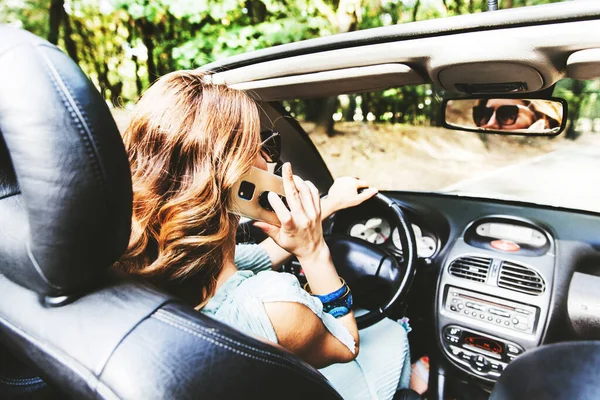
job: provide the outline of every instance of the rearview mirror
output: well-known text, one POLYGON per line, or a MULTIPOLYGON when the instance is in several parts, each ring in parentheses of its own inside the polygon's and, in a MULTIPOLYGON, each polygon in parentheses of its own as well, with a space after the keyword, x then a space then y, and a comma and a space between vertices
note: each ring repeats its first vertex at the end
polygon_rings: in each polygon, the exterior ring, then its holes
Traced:
POLYGON ((545 99, 504 98, 496 97, 494 98, 477 98, 445 100, 443 104, 444 127, 454 129, 478 132, 531 136, 555 136, 564 130, 566 123, 567 102, 561 98, 545 99))

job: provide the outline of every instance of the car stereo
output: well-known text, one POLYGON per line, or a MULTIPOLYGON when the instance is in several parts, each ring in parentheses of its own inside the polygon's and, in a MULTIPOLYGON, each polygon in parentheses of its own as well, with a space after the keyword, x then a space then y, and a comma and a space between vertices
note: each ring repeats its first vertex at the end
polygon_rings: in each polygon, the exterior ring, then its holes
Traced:
POLYGON ((471 371, 479 375, 490 378, 495 378, 499 377, 501 373, 509 362, 513 360, 525 351, 524 349, 516 343, 511 342, 456 325, 447 325, 443 330, 442 344, 445 350, 453 360, 464 366, 468 367, 471 371))
POLYGON ((537 313, 537 308, 529 305, 514 302, 503 299, 501 301, 489 296, 484 295, 463 289, 451 287, 447 291, 444 303, 444 309, 456 319, 461 319, 466 318, 470 320, 476 320, 486 324, 519 332, 529 334, 534 333, 537 313))

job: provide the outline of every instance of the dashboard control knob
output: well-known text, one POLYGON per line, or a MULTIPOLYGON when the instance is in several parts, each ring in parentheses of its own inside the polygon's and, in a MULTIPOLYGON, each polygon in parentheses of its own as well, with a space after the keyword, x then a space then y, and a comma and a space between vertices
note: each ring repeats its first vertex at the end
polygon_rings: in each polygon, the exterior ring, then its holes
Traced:
POLYGON ((509 344, 507 346, 507 352, 511 354, 517 355, 522 353, 523 351, 519 348, 513 345, 509 344))
POLYGON ((472 368, 478 372, 484 373, 488 372, 491 368, 491 364, 487 358, 481 355, 476 355, 478 356, 471 357, 470 364, 472 368))
POLYGON ((492 362, 490 365, 492 370, 500 373, 501 372, 503 371, 503 367, 502 364, 492 362))
POLYGON ((461 334, 461 329, 456 327, 448 327, 447 329, 446 327, 445 333, 452 336, 455 336, 459 337, 461 334))

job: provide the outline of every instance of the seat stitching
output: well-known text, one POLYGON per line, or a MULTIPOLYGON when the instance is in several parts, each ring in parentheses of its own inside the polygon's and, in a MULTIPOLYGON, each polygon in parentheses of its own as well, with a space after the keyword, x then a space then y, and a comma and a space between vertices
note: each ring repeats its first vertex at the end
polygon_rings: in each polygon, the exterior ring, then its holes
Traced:
POLYGON ((0 374, 0 380, 8 381, 21 382, 27 382, 42 381, 41 377, 24 378, 9 377, 4 375, 5 374, 0 374))
POLYGON ((98 161, 99 157, 95 152, 92 141, 86 134, 86 130, 91 137, 90 128, 85 122, 82 111, 76 102, 73 95, 66 86, 62 77, 51 61, 41 51, 37 51, 44 60, 44 66, 52 82, 56 92, 60 97, 70 116, 83 142, 88 154, 95 162, 90 163, 94 172, 94 178, 104 190, 104 183, 102 167, 98 161))
POLYGON ((163 318, 161 315, 153 314, 152 317, 175 328, 192 335, 200 338, 211 343, 245 357, 268 363, 289 369, 291 368, 287 365, 255 355, 243 351, 235 348, 227 344, 222 343, 214 339, 200 333, 192 330, 173 321, 163 318))
MULTIPOLYGON (((220 343, 218 341, 200 333, 189 329, 165 318, 165 314, 174 315, 164 310, 159 310, 151 316, 152 317, 183 331, 208 341, 212 343, 241 355, 254 359, 283 367, 289 370, 297 372, 290 364, 297 366, 300 365, 292 360, 285 359, 277 355, 272 355, 286 362, 282 363, 271 360, 255 355, 250 354, 234 348, 226 344, 220 343)), ((250 347, 217 334, 211 329, 204 328, 204 329, 208 335, 214 335, 244 347, 260 352, 265 353, 271 356, 269 353, 256 349, 250 347)), ((303 375, 308 379, 322 386, 324 384, 318 380, 313 374, 304 373, 303 375)))
POLYGON ((161 314, 161 316, 168 317, 172 318, 179 322, 198 329, 218 337, 229 342, 266 355, 277 358, 283 361, 288 362, 292 362, 292 361, 276 354, 273 354, 263 350, 258 349, 240 342, 234 340, 218 333, 216 329, 212 328, 206 328, 192 322, 184 319, 176 315, 164 310, 159 310, 156 312, 161 314))
MULTIPOLYGON (((173 327, 194 336, 198 337, 225 349, 232 351, 237 354, 256 360, 279 366, 294 372, 299 372, 298 370, 292 367, 292 365, 298 365, 291 360, 285 360, 287 363, 282 363, 271 360, 236 349, 226 344, 218 342, 218 341, 200 333, 187 328, 177 323, 164 318, 164 315, 153 313, 152 317, 173 327)), ((303 376, 321 386, 326 386, 316 378, 313 374, 303 373, 303 376)), ((209 335, 214 333, 207 329, 209 335)), ((330 385, 329 388, 335 392, 335 390, 330 385)), ((235 343, 244 346, 242 343, 234 342, 235 343)))
MULTIPOLYGON (((78 109, 85 125, 86 130, 91 138, 95 138, 95 134, 91 124, 89 120, 88 115, 84 107, 82 107, 80 102, 77 97, 73 95, 74 91, 68 82, 68 80, 64 79, 59 69, 55 69, 56 73, 61 77, 61 81, 71 95, 71 97, 78 109)), ((100 141, 92 141, 92 145, 96 148, 96 152, 100 152, 101 145, 100 141)), ((50 48, 56 50, 56 46, 43 43, 38 46, 50 48)), ((99 167, 105 178, 107 176, 102 164, 100 163, 99 167)))
POLYGON ((40 378, 31 378, 23 379, 15 378, 11 378, 0 375, 0 383, 13 386, 31 386, 39 384, 45 384, 45 382, 40 378))

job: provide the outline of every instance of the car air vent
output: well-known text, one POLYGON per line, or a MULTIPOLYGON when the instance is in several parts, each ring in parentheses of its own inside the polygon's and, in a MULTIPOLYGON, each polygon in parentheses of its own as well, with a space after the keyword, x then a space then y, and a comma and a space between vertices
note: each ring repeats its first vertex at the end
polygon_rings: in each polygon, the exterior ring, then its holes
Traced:
POLYGON ((533 295, 539 295, 543 293, 545 289, 545 283, 540 274, 531 268, 525 266, 514 262, 504 261, 500 269, 500 274, 498 284, 500 287, 528 294, 533 295))
POLYGON ((449 267, 449 273, 457 277, 471 280, 479 282, 485 282, 492 260, 489 258, 483 257, 470 256, 466 257, 461 257, 454 260, 449 267))

